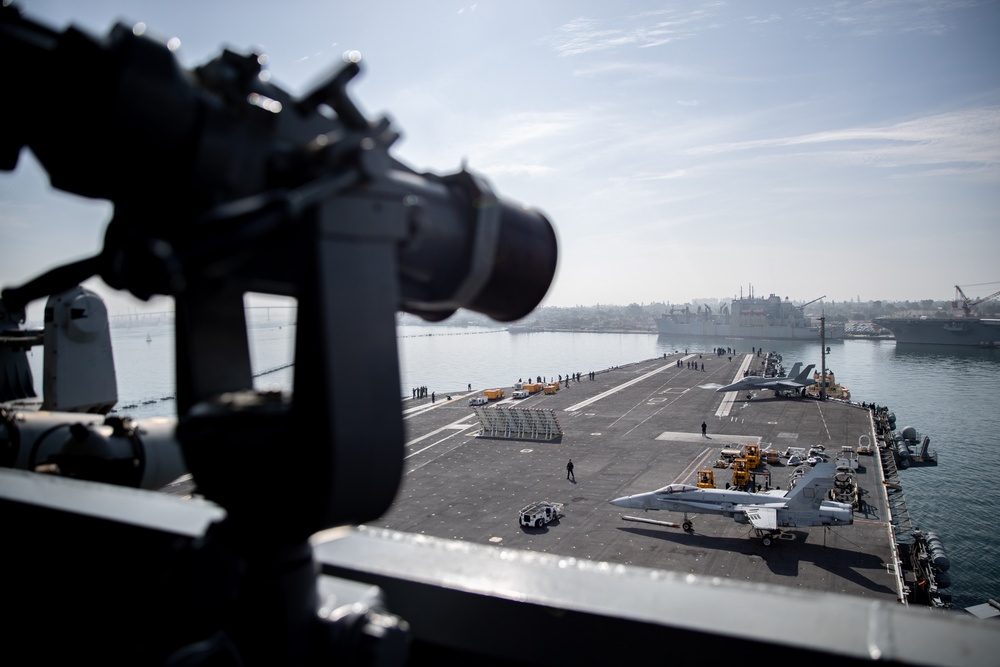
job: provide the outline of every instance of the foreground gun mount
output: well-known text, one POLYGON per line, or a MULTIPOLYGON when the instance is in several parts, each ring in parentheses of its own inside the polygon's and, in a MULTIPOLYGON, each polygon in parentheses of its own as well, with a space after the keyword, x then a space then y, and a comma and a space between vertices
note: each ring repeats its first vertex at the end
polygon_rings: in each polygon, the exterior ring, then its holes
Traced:
POLYGON ((35 63, 19 70, 8 87, 19 95, 19 104, 5 105, 0 165, 12 169, 22 146, 30 147, 46 169, 55 188, 112 201, 115 207, 101 254, 52 271, 2 295, 11 308, 70 287, 95 274, 141 298, 163 293, 176 298, 178 411, 186 457, 203 491, 227 506, 258 503, 240 496, 234 476, 274 471, 271 444, 284 439, 296 453, 289 469, 288 506, 273 512, 280 530, 301 538, 327 526, 375 518, 392 502, 399 476, 402 421, 385 413, 398 413, 394 315, 398 308, 437 320, 464 306, 504 321, 524 316, 545 295, 556 266, 554 230, 541 214, 499 200, 483 180, 465 171, 447 177, 416 173, 389 156, 396 134, 385 119, 369 123, 349 99, 344 86, 360 70, 353 62, 299 100, 260 77, 260 57, 229 52, 189 73, 180 69, 166 46, 119 25, 102 41, 72 28, 57 34, 5 6, 2 16, 2 54, 10 61, 35 63), (241 297, 249 291, 295 296, 299 305, 295 390, 291 403, 253 393, 241 297), (346 391, 338 383, 367 378, 367 392, 346 391), (65 100, 99 99, 103 103, 66 107, 65 100), (227 452, 219 435, 239 449, 227 452))
MULTIPOLYGON (((232 595, 240 602, 206 628, 201 621, 181 641, 199 642, 205 633, 221 632, 244 663, 294 663, 313 653, 318 594, 309 536, 322 529, 377 518, 394 499, 402 468, 403 429, 400 408, 394 315, 399 309, 437 321, 464 307, 506 321, 528 314, 547 292, 556 268, 555 232, 542 214, 500 199, 484 180, 465 170, 444 176, 416 172, 389 155, 397 136, 386 119, 367 121, 345 91, 360 67, 351 62, 299 99, 261 77, 261 56, 228 52, 192 71, 181 70, 167 46, 119 24, 102 40, 71 27, 60 33, 29 19, 13 6, 0 8, 0 58, 22 64, 5 80, 8 104, 0 105, 0 169, 13 170, 22 147, 30 148, 59 190, 110 200, 115 208, 99 255, 59 267, 2 294, 7 312, 20 312, 28 302, 70 289, 93 275, 142 299, 161 293, 175 298, 178 427, 175 432, 199 491, 226 510, 220 528, 189 544, 184 559, 213 560, 220 552, 226 565, 216 570, 242 573, 232 595), (295 381, 291 397, 253 390, 242 297, 248 292, 293 296, 298 302, 295 381)), ((18 527, 30 531, 29 510, 20 510, 18 527)))

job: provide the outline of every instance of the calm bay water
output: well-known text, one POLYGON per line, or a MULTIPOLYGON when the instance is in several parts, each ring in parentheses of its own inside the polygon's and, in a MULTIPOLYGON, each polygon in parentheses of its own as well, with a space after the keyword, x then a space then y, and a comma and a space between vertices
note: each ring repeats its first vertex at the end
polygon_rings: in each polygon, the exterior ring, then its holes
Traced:
MULTIPOLYGON (((827 367, 833 369, 839 382, 851 389, 852 399, 885 405, 896 414, 898 428, 909 425, 929 436, 940 465, 899 471, 913 525, 940 534, 952 563, 950 591, 958 608, 980 603, 989 598, 1000 598, 1000 541, 993 529, 1000 512, 1000 490, 993 465, 1000 443, 1000 398, 993 386, 1000 374, 1000 351, 936 347, 898 348, 893 341, 851 340, 828 343, 827 367)), ((810 343, 669 338, 652 334, 541 333, 511 334, 502 329, 435 326, 399 326, 398 341, 401 368, 400 396, 409 396, 413 387, 424 386, 440 395, 495 386, 509 387, 520 378, 586 373, 686 350, 707 352, 718 346, 749 352, 752 345, 779 352, 788 366, 795 361, 820 365, 820 344, 810 343)), ((130 328, 114 327, 113 340, 118 378, 120 411, 138 418, 174 415, 173 328, 169 321, 147 320, 130 328)), ((292 311, 276 310, 252 314, 250 325, 251 350, 258 388, 289 390, 292 386, 295 326, 292 311)), ((41 354, 31 357, 37 385, 41 386, 41 354)))

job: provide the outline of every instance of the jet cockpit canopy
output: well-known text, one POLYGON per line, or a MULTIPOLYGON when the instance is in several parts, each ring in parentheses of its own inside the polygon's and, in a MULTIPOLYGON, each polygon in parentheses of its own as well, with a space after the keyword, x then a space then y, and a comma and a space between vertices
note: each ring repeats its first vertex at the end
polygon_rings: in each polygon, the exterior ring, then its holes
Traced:
POLYGON ((698 487, 687 484, 678 484, 674 483, 663 487, 654 492, 657 494, 672 494, 698 490, 698 487))

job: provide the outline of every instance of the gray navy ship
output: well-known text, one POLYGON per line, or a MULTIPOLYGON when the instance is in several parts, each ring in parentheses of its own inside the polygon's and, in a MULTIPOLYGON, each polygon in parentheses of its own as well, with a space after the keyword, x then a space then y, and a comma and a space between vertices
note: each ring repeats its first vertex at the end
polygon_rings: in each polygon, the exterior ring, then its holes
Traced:
MULTIPOLYGON (((804 307, 824 297, 820 297, 802 305, 796 305, 773 294, 765 298, 754 296, 752 292, 749 296, 736 298, 727 306, 722 306, 716 314, 708 305, 700 306, 693 313, 688 305, 682 309, 672 309, 657 319, 657 327, 660 334, 675 336, 711 337, 777 340, 819 340, 824 336, 823 325, 804 314, 804 307)), ((845 335, 843 326, 825 324, 825 339, 843 339, 845 335)))
POLYGON ((969 346, 991 348, 1000 348, 1000 319, 958 318, 891 318, 876 318, 875 323, 891 331, 895 338, 897 344, 923 344, 969 346))
POLYGON ((981 304, 1000 296, 1000 290, 983 298, 971 299, 966 295, 961 286, 955 285, 956 298, 952 303, 952 309, 962 308, 963 316, 949 318, 927 317, 885 317, 876 319, 875 323, 892 332, 898 344, 947 345, 993 348, 1000 348, 1000 319, 992 318, 980 318, 974 309, 981 304))

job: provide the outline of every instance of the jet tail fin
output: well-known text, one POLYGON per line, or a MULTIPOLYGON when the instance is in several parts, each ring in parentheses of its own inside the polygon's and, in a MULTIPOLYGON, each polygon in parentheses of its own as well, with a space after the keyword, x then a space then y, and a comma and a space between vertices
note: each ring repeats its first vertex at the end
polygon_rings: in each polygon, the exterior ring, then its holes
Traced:
POLYGON ((813 370, 815 368, 815 364, 810 364, 795 377, 796 382, 804 383, 808 382, 810 374, 813 370))
POLYGON ((786 376, 788 378, 796 378, 801 368, 802 364, 801 362, 795 362, 790 370, 786 376))
POLYGON ((818 508, 829 490, 833 488, 836 465, 832 463, 818 463, 796 482, 794 488, 789 491, 786 498, 788 508, 818 508))

